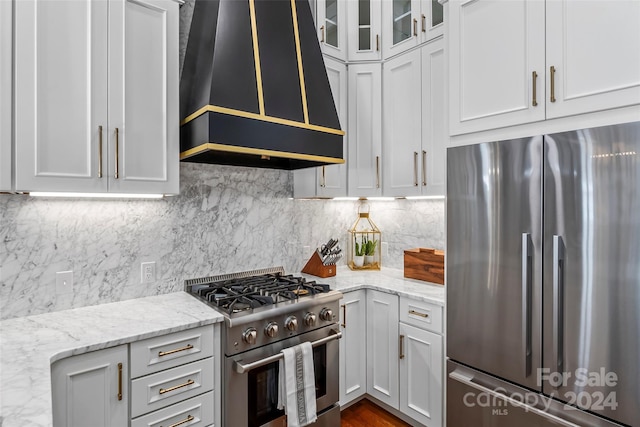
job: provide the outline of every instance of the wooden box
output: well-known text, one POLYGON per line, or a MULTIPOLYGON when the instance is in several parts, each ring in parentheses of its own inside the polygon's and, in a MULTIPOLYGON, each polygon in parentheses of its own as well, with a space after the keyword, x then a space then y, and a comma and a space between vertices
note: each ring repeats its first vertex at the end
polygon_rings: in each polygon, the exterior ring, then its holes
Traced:
POLYGON ((416 248, 404 250, 404 277, 426 281, 438 284, 444 284, 444 251, 440 250, 425 248, 416 248))

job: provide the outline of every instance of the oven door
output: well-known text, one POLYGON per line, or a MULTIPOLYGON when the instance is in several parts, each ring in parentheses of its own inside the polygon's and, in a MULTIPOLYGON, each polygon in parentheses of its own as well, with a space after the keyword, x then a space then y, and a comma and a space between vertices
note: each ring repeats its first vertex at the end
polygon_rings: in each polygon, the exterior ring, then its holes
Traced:
POLYGON ((334 325, 319 329, 236 355, 225 357, 224 382, 225 392, 223 396, 224 413, 224 426, 253 427, 286 425, 284 411, 277 409, 278 394, 279 356, 281 350, 308 341, 317 343, 313 346, 314 369, 316 390, 316 403, 319 422, 323 419, 321 415, 325 412, 333 414, 332 408, 339 401, 339 347, 337 339, 342 335, 334 325))

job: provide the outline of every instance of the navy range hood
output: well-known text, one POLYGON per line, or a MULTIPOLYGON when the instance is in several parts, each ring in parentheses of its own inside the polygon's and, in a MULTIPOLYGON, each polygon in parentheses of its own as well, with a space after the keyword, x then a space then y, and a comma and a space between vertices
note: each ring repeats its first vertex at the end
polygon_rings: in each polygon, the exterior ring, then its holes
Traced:
POLYGON ((196 0, 194 8, 180 84, 181 108, 181 161, 283 169, 290 170, 343 162, 343 136, 326 72, 308 0, 196 0))

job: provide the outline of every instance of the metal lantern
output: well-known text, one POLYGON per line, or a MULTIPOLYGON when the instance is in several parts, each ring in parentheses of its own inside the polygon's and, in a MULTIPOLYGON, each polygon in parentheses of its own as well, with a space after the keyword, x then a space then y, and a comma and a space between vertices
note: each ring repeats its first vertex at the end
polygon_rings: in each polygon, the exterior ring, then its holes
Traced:
POLYGON ((380 270, 381 262, 381 233, 379 229, 373 222, 369 216, 369 212, 361 212, 359 208, 358 218, 349 230, 349 239, 347 264, 353 270, 380 270))

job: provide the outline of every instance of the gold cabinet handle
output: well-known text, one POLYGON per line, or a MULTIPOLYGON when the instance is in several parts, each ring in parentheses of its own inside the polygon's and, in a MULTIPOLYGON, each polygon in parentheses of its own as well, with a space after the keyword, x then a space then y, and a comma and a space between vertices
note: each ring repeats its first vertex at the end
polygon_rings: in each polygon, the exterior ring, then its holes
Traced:
POLYGON ((426 162, 427 154, 426 150, 422 150, 422 185, 425 186, 427 185, 426 162))
POLYGON ((556 70, 554 66, 550 66, 550 102, 554 103, 555 101, 556 103, 555 92, 555 74, 556 70))
POLYGON ((123 397, 123 391, 122 393, 123 387, 123 365, 122 363, 118 363, 118 393, 117 395, 118 401, 121 401, 123 397))
POLYGON ((380 188, 380 157, 378 156, 376 156, 376 188, 380 188))
POLYGON ((117 127, 115 130, 115 138, 116 136, 115 145, 115 171, 114 178, 117 179, 119 178, 119 130, 117 127))
POLYGON ((376 34, 376 51, 379 51, 380 49, 380 42, 379 38, 380 40, 379 34, 376 34))
POLYGON ((325 186, 326 188, 326 183, 325 166, 322 166, 322 177, 320 187, 324 188, 325 186))
POLYGON ((425 14, 422 14, 421 17, 421 26, 422 32, 426 32, 426 18, 425 14))
POLYGON ((186 387, 195 383, 195 381, 190 379, 188 381, 182 384, 171 387, 167 389, 162 389, 162 387, 159 391, 160 394, 163 394, 174 391, 181 388, 186 387))
POLYGON ((417 33, 417 19, 414 18, 413 21, 413 35, 415 36, 419 35, 417 33))
POLYGON ((414 152, 414 186, 418 186, 418 152, 414 152))
POLYGON ((343 311, 343 323, 341 324, 342 328, 346 328, 346 304, 342 304, 341 307, 343 311))
POLYGON ((534 106, 534 107, 538 105, 537 100, 537 72, 533 70, 532 75, 532 106, 534 106))
POLYGON ((98 155, 99 159, 98 170, 98 178, 102 178, 103 176, 103 171, 102 167, 103 165, 103 127, 101 124, 99 127, 99 140, 98 155))
POLYGON ((321 33, 321 43, 324 43, 325 41, 325 27, 324 25, 320 27, 321 33))
POLYGON ((400 335, 399 338, 399 359, 404 359, 405 355, 404 354, 404 335, 400 335))
MULTIPOLYGON (((192 415, 188 415, 188 417, 183 420, 177 422, 167 427, 177 427, 181 425, 194 420, 195 419, 192 415)), ((162 427, 164 426, 159 426, 162 427)))
POLYGON ((189 344, 185 346, 177 349, 166 351, 161 351, 158 353, 158 357, 162 357, 168 355, 180 352, 189 350, 194 348, 193 345, 189 344))
POLYGON ((418 312, 414 310, 409 310, 409 314, 412 315, 421 316, 419 317, 428 318, 429 316, 429 314, 428 313, 424 313, 418 312))

